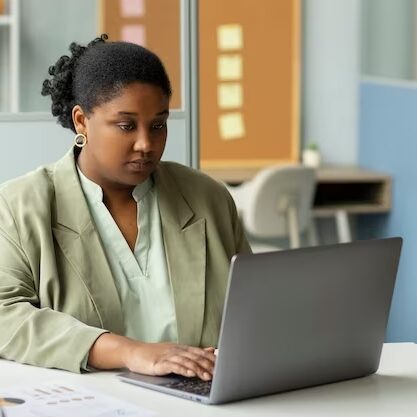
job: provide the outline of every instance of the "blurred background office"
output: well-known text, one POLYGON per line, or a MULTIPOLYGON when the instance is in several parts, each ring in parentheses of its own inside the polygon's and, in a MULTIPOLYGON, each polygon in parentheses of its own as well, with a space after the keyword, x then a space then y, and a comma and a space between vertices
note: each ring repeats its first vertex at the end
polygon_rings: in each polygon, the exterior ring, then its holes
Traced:
POLYGON ((417 1, 410 0, 71 0, 0 0, 0 183, 47 162, 57 160, 72 144, 72 134, 58 126, 49 114, 49 101, 39 93, 49 65, 65 52, 72 41, 86 43, 105 30, 113 40, 121 39, 140 43, 160 54, 173 81, 174 93, 169 124, 169 139, 164 157, 202 170, 230 185, 247 184, 265 166, 299 164, 304 149, 313 146, 322 160, 316 170, 316 190, 311 202, 311 215, 316 227, 316 239, 302 238, 305 245, 315 241, 323 243, 398 235, 404 236, 404 246, 387 334, 387 341, 417 341, 417 194, 413 189, 417 179, 417 82, 417 1))

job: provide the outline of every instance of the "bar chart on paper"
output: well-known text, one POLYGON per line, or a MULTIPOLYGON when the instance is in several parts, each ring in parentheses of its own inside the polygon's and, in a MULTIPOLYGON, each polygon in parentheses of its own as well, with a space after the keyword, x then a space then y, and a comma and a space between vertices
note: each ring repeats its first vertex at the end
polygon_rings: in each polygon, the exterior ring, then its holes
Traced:
POLYGON ((74 386, 66 383, 57 382, 55 383, 17 386, 6 391, 0 391, 0 405, 8 417, 72 417, 76 416, 91 417, 114 417, 118 416, 135 417, 156 417, 155 413, 150 411, 120 400, 106 396, 98 392, 88 390, 78 386, 74 386))

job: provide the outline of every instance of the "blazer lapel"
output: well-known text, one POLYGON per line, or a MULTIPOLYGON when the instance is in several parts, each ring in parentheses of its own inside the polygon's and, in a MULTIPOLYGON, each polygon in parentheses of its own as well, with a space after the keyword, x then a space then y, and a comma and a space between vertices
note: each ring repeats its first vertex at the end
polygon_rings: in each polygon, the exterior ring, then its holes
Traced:
POLYGON ((176 184, 171 178, 167 168, 161 163, 154 175, 158 198, 164 241, 176 312, 178 335, 178 343, 199 346, 200 344, 204 318, 205 296, 206 249, 205 218, 196 219, 194 213, 178 189, 176 184))
POLYGON ((108 262, 99 237, 92 222, 90 212, 81 188, 76 170, 73 149, 55 165, 54 180, 56 199, 56 225, 52 228, 55 238, 68 261, 85 284, 91 298, 96 306, 104 328, 119 334, 124 334, 123 317, 119 297, 108 262))

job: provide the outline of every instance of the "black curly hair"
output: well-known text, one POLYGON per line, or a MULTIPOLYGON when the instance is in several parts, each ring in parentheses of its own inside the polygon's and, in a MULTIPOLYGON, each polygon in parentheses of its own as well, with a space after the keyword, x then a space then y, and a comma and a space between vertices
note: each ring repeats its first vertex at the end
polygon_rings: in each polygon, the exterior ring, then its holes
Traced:
POLYGON ((138 45, 126 42, 107 42, 108 36, 104 34, 92 41, 86 47, 73 42, 69 48, 71 56, 64 55, 59 58, 55 65, 51 66, 48 71, 52 78, 44 80, 41 94, 45 96, 50 95, 52 100, 51 110, 53 115, 57 117, 59 124, 76 132, 72 117, 72 108, 78 104, 87 115, 92 113, 95 107, 116 97, 127 84, 137 82, 152 84, 160 87, 167 97, 171 96, 171 85, 163 64, 155 54, 147 49, 138 45))

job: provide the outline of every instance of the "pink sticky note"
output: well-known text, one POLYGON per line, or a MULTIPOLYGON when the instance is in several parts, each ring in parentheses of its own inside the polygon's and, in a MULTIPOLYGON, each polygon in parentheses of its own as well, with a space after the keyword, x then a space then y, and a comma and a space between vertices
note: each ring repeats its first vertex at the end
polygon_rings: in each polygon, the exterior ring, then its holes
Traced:
POLYGON ((146 35, 145 26, 140 24, 134 24, 136 25, 131 24, 133 25, 124 25, 121 30, 121 36, 123 41, 129 42, 141 45, 141 46, 145 46, 146 42, 146 35))
POLYGON ((125 17, 139 17, 144 15, 145 11, 145 0, 120 0, 121 12, 122 16, 125 17))

